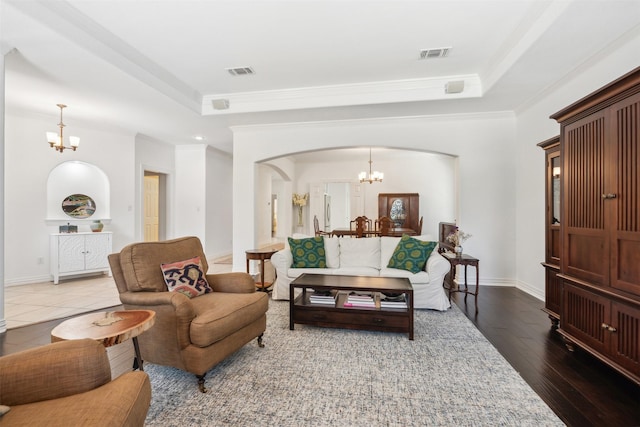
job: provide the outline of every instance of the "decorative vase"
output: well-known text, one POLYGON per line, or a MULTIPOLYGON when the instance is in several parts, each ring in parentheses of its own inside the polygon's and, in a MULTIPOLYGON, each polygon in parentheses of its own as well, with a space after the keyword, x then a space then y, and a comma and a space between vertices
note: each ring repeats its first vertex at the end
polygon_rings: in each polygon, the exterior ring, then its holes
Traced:
POLYGON ((301 227, 303 226, 303 208, 304 207, 300 206, 298 208, 298 226, 301 227))
POLYGON ((463 250, 462 246, 457 245, 454 249, 457 256, 461 256, 463 252, 463 250))
POLYGON ((91 228, 92 232, 100 232, 103 230, 104 224, 99 220, 94 220, 90 225, 90 230, 91 228))

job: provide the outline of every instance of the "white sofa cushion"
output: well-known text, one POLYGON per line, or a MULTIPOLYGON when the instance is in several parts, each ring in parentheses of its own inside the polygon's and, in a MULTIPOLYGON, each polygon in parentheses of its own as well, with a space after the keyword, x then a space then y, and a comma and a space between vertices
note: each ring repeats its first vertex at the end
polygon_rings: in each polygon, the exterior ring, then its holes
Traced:
POLYGON ((339 241, 340 239, 333 237, 324 236, 324 243, 325 253, 327 268, 340 268, 340 252, 339 241))
POLYGON ((370 238, 339 238, 340 252, 340 268, 363 267, 368 267, 380 270, 380 237, 372 237, 370 238))
MULTIPOLYGON (((380 249, 381 258, 380 263, 382 269, 386 268, 388 264, 390 259, 394 252, 397 245, 401 238, 399 237, 381 236, 380 249)), ((404 277, 403 275, 399 277, 404 277)))

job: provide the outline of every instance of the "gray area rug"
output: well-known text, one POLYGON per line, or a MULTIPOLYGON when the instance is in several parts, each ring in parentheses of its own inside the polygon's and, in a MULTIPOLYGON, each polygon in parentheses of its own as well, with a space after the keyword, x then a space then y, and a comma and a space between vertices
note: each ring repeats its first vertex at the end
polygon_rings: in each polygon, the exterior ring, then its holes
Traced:
POLYGON ((414 342, 401 334, 319 328, 296 324, 294 332, 289 330, 288 301, 270 301, 264 348, 259 348, 254 340, 206 374, 208 394, 199 393, 195 376, 175 369, 151 364, 144 364, 152 382, 152 400, 147 419, 148 426, 481 426, 554 426, 563 424, 551 410, 455 305, 447 313, 416 309, 414 342))

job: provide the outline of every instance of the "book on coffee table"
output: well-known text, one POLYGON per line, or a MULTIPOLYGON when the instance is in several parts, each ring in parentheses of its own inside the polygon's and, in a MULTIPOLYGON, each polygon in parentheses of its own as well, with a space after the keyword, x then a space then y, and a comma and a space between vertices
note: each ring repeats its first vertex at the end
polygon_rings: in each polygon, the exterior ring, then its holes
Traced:
POLYGON ((363 307, 376 308, 375 298, 370 294, 360 294, 352 292, 348 295, 343 307, 363 307))

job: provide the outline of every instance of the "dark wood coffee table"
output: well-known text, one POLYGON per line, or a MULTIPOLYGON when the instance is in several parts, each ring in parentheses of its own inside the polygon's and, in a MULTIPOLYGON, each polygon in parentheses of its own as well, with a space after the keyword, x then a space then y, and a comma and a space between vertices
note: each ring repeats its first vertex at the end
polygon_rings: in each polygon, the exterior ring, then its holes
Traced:
POLYGON ((410 341, 414 339, 413 310, 413 289, 408 278, 400 278, 311 274, 304 273, 290 283, 290 330, 294 330, 294 323, 325 327, 392 332, 408 333, 410 341), (345 307, 347 293, 357 292, 390 293, 405 293, 407 308, 381 308, 379 298, 376 299, 376 306, 371 308, 357 307, 345 307), (309 301, 311 289, 318 291, 331 291, 338 295, 334 304, 316 304, 309 301), (296 289, 302 290, 296 298, 296 289))

